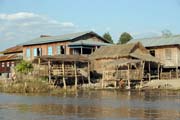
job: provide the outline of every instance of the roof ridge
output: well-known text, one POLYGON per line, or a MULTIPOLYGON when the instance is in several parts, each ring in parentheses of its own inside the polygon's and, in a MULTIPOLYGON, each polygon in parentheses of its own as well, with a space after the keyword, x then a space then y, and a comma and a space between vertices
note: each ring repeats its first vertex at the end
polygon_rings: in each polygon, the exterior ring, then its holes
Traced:
POLYGON ((138 38, 132 39, 132 41, 135 40, 140 40, 153 39, 165 38, 169 38, 180 37, 180 34, 174 34, 176 35, 167 36, 169 37, 165 36, 157 36, 144 38, 138 38))

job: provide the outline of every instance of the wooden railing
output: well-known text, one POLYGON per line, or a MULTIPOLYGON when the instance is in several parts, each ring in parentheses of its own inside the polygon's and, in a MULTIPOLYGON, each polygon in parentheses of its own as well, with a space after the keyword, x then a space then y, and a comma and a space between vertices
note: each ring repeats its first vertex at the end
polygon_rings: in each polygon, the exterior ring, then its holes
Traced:
POLYGON ((180 78, 180 72, 171 71, 169 72, 162 72, 160 75, 160 79, 173 79, 180 78))

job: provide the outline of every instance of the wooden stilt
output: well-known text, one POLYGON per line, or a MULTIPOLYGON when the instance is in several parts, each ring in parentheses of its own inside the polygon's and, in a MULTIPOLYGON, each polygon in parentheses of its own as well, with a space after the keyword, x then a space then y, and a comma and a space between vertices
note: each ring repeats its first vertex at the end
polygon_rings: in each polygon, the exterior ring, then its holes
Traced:
POLYGON ((102 83, 101 81, 101 87, 104 88, 104 77, 105 79, 104 75, 105 73, 103 69, 102 80, 101 79, 102 83))
POLYGON ((88 61, 88 81, 89 87, 91 83, 90 78, 90 63, 88 61))
POLYGON ((150 60, 148 63, 149 75, 149 82, 151 79, 151 71, 150 60))
POLYGON ((75 77, 74 75, 75 79, 75 89, 77 89, 77 80, 78 82, 77 77, 77 68, 75 60, 74 62, 74 67, 75 77))
POLYGON ((176 66, 176 78, 178 79, 179 78, 178 73, 178 66, 176 66))
POLYGON ((41 61, 39 57, 38 59, 38 65, 42 64, 41 63, 41 61))
POLYGON ((128 89, 131 89, 130 84, 130 67, 128 63, 127 68, 128 66, 127 75, 128 85, 128 89))
POLYGON ((160 78, 160 71, 159 73, 160 69, 159 71, 160 67, 160 64, 158 62, 158 69, 157 67, 158 75, 158 81, 160 78))
POLYGON ((83 53, 83 48, 81 46, 81 52, 80 50, 81 54, 80 52, 81 56, 83 53))
POLYGON ((48 68, 49 78, 49 82, 48 80, 49 84, 51 80, 51 68, 50 59, 48 62, 48 68))
POLYGON ((62 67, 63 77, 62 75, 63 79, 63 86, 64 84, 63 88, 66 89, 66 85, 65 76, 65 71, 64 60, 62 63, 62 67))
POLYGON ((143 61, 141 62, 142 66, 142 71, 141 75, 142 73, 141 85, 142 87, 144 75, 144 70, 145 62, 143 61))

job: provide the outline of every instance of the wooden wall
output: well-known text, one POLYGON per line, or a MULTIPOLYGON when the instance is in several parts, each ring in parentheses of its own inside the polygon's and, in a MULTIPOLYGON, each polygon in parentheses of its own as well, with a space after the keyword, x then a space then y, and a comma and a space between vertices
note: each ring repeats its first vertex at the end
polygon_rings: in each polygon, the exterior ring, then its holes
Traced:
POLYGON ((177 65, 180 66, 180 51, 178 47, 176 46, 167 46, 165 47, 161 47, 151 48, 151 50, 154 49, 155 51, 155 57, 156 57, 161 60, 161 62, 165 63, 164 64, 164 67, 176 67, 177 65))
POLYGON ((10 73, 11 68, 12 66, 12 62, 14 63, 14 67, 17 63, 17 61, 2 61, 0 63, 0 73, 10 73), (4 67, 2 65, 3 63, 4 67))

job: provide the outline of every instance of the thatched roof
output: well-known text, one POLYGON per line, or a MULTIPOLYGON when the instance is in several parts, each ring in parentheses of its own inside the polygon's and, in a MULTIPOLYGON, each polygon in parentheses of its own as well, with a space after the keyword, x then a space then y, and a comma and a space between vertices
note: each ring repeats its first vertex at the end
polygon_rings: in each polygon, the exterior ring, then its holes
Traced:
POLYGON ((126 58, 135 58, 140 59, 145 61, 149 61, 158 62, 160 61, 156 58, 150 55, 147 49, 139 42, 135 43, 133 43, 120 45, 104 46, 96 50, 90 57, 90 59, 109 59, 126 58))
POLYGON ((75 62, 73 61, 78 62, 88 62, 89 60, 86 56, 76 55, 58 55, 54 56, 44 56, 36 57, 33 61, 34 63, 38 63, 38 59, 39 59, 43 62, 53 61, 64 62, 75 62))
POLYGON ((129 64, 134 64, 142 62, 140 61, 142 60, 128 59, 120 59, 118 60, 111 61, 104 63, 105 68, 106 67, 116 67, 123 66, 129 64))

